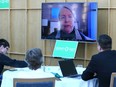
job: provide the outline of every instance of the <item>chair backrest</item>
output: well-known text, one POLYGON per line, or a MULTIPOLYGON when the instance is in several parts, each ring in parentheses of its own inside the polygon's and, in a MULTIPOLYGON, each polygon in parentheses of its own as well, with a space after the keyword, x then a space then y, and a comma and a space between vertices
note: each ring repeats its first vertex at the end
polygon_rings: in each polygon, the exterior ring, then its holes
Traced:
POLYGON ((110 87, 116 87, 116 72, 113 72, 111 75, 110 83, 110 87))
POLYGON ((14 78, 13 81, 13 87, 55 87, 55 78, 53 77, 49 78, 36 78, 38 79, 34 78, 35 79, 31 78, 33 79, 29 78, 14 78))

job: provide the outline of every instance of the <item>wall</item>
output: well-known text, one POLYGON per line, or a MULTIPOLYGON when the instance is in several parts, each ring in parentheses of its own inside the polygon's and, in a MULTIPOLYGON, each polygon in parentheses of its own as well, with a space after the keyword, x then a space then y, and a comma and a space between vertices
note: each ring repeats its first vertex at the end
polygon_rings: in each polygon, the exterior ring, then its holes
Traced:
MULTIPOLYGON (((41 3, 44 2, 76 2, 89 1, 87 2, 93 1, 98 2, 98 36, 101 34, 105 33, 110 35, 112 37, 113 41, 113 49, 116 49, 115 42, 116 44, 115 36, 116 38, 116 33, 115 35, 116 29, 116 19, 116 1, 114 0, 10 0, 10 8, 8 9, 0 9, 0 38, 4 38, 8 40, 10 42, 11 46, 9 52, 9 56, 16 59, 23 60, 27 49, 37 47, 42 49, 45 59, 45 64, 48 65, 57 65, 57 61, 61 59, 52 58, 52 54, 55 42, 56 41, 42 40, 41 39, 41 35, 40 37, 41 29, 41 3)), ((92 55, 96 53, 97 53, 96 43, 90 44, 92 43, 85 43, 87 44, 81 43, 79 43, 79 47, 78 47, 75 59, 75 63, 77 64, 81 64, 85 67, 86 67, 91 58, 92 55)))

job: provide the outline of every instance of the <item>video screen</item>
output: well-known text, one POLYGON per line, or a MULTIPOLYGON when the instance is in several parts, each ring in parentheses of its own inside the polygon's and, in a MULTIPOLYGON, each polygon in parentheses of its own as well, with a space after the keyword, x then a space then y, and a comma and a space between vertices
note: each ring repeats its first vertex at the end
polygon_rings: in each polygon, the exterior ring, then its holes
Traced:
POLYGON ((65 3, 65 2, 63 3, 42 3, 42 10, 41 27, 41 39, 58 40, 78 41, 91 42, 96 42, 97 36, 97 18, 98 6, 97 2, 73 2, 75 3, 69 2, 65 3))

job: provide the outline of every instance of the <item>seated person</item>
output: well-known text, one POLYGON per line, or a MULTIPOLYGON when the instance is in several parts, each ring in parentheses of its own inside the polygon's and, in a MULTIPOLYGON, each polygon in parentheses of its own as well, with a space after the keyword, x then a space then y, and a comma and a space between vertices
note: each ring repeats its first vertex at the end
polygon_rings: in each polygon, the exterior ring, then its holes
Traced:
POLYGON ((0 39, 0 85, 1 83, 2 77, 2 73, 5 65, 6 66, 16 67, 20 68, 27 67, 27 63, 24 61, 13 59, 9 57, 6 55, 8 51, 8 50, 10 47, 10 45, 8 41, 4 39, 0 39))
POLYGON ((83 73, 82 75, 82 79, 86 81, 91 79, 97 77, 99 82, 99 87, 109 87, 110 85, 110 80, 112 72, 116 72, 116 50, 112 50, 112 38, 109 36, 105 34, 101 35, 100 35, 97 42, 97 46, 99 53, 96 54, 92 56, 91 60, 86 69, 83 73))
POLYGON ((26 68, 21 68, 20 70, 18 67, 16 72, 11 72, 10 72, 12 75, 13 76, 9 78, 11 80, 9 80, 9 84, 6 84, 7 81, 5 81, 9 79, 8 78, 6 79, 5 78, 4 76, 5 72, 3 74, 3 80, 1 86, 4 87, 13 87, 13 78, 42 78, 53 77, 55 76, 51 73, 44 72, 42 68, 41 69, 41 65, 42 65, 44 61, 43 60, 43 55, 41 51, 41 49, 37 48, 33 48, 29 50, 26 52, 26 58, 25 59, 28 65, 28 67, 26 68), (14 73, 16 74, 14 75, 13 73, 14 73))

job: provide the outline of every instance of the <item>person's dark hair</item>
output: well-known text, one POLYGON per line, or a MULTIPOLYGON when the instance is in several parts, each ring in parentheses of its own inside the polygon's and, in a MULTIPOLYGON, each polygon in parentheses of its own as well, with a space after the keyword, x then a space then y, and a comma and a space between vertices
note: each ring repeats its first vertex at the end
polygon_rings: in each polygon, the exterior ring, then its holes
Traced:
POLYGON ((2 46, 4 47, 8 47, 6 46, 10 47, 9 42, 8 41, 4 39, 0 39, 0 46, 4 45, 2 46))
POLYGON ((112 48, 112 41, 111 37, 106 34, 102 34, 104 35, 100 35, 98 39, 98 43, 103 50, 113 49, 112 48))
POLYGON ((33 70, 35 70, 41 67, 41 66, 43 62, 43 55, 41 51, 41 49, 37 48, 33 48, 31 49, 26 52, 26 56, 25 60, 27 61, 28 65, 29 68, 33 70))

